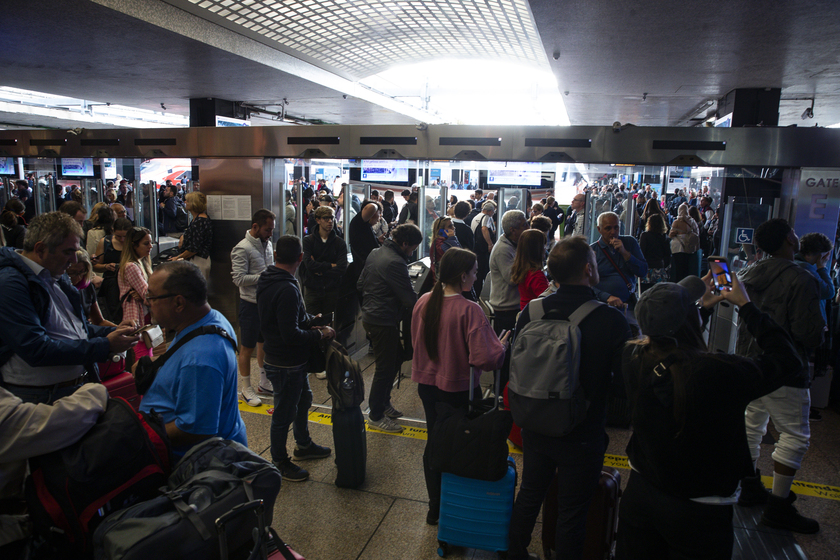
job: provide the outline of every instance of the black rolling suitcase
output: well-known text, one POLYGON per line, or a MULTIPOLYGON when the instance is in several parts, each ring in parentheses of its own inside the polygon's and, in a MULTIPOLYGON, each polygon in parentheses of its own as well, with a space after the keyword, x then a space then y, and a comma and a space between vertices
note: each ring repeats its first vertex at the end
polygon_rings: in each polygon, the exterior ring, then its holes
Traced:
POLYGON ((325 353, 328 390, 333 402, 332 419, 337 474, 335 482, 336 486, 344 488, 357 488, 364 482, 366 467, 366 431, 364 419, 359 405, 364 399, 364 383, 359 364, 348 355, 346 349, 335 341, 331 341, 324 348, 325 353))
POLYGON ((335 451, 335 462, 337 469, 336 486, 344 488, 357 488, 364 482, 366 469, 366 436, 365 423, 360 407, 356 406, 343 409, 333 409, 332 414, 333 435, 335 451))

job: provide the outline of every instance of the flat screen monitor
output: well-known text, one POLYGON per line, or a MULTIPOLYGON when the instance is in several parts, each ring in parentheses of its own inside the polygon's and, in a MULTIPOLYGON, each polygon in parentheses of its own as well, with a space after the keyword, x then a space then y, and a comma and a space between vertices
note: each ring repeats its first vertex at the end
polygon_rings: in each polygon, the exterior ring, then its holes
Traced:
POLYGON ((541 182, 541 164, 537 162, 533 163, 512 162, 507 164, 503 162, 490 162, 488 166, 487 177, 487 187, 490 188, 497 185, 504 186, 540 186, 541 182))
POLYGON ((362 160, 361 181, 380 182, 408 182, 408 160, 362 160))
POLYGON ((76 176, 91 177, 94 175, 93 158, 62 158, 61 160, 62 176, 76 176))
POLYGON ((15 175, 15 167, 14 158, 10 157, 0 158, 0 175, 15 175))

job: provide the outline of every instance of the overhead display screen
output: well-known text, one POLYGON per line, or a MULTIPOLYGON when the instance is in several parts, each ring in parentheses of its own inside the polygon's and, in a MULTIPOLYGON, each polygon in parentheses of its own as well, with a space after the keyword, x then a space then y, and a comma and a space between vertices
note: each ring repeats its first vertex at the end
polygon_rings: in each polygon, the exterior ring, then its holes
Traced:
POLYGON ((512 162, 506 164, 505 162, 488 162, 487 182, 488 188, 495 185, 514 186, 540 186, 541 182, 541 164, 538 162, 534 163, 512 162))
POLYGON ((62 158, 61 160, 62 176, 78 176, 91 177, 94 175, 93 162, 92 158, 62 158))
POLYGON ((361 180, 375 182, 379 181, 388 182, 408 182, 408 160, 362 160, 361 180))
POLYGON ((0 175, 11 175, 15 174, 15 165, 14 158, 10 157, 0 158, 0 175))

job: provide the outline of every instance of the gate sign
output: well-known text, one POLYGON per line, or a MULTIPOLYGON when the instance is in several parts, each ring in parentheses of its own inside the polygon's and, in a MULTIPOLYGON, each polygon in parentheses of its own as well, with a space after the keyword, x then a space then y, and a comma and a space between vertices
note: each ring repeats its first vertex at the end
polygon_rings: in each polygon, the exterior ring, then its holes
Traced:
POLYGON ((754 228, 736 228, 735 237, 735 242, 739 244, 753 244, 754 228))
POLYGON ((812 232, 824 233, 831 241, 835 239, 838 217, 840 217, 840 169, 812 168, 802 168, 799 180, 796 202, 795 221, 792 225, 799 236, 812 232))

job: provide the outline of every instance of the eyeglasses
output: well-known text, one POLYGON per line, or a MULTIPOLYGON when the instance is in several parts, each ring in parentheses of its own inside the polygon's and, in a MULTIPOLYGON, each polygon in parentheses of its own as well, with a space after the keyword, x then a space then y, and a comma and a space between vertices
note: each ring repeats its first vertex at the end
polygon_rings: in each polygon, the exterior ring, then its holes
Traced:
POLYGON ((144 299, 147 301, 152 301, 156 300, 169 298, 177 296, 181 294, 168 294, 156 296, 150 296, 147 294, 144 299))
POLYGON ((619 229, 619 226, 617 225, 615 226, 602 226, 599 228, 607 231, 610 231, 619 229))

